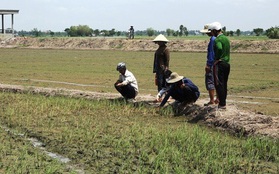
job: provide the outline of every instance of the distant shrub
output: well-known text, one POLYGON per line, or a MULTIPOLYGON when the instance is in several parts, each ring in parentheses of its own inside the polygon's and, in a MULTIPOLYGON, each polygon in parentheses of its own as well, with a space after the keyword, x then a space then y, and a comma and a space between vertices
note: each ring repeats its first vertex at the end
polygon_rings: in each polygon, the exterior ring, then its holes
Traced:
POLYGON ((273 27, 266 30, 266 34, 268 38, 273 39, 279 39, 279 27, 277 26, 275 27, 273 27))

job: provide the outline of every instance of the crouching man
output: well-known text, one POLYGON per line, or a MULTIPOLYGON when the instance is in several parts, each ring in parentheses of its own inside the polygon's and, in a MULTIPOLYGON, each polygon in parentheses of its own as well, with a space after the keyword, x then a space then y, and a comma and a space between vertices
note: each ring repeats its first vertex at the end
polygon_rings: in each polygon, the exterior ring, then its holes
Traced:
POLYGON ((138 93, 138 86, 137 81, 135 77, 132 72, 128 71, 128 69, 126 69, 126 64, 123 62, 119 62, 116 69, 120 73, 119 78, 115 84, 114 85, 116 89, 126 100, 134 102, 136 97, 138 93))
POLYGON ((171 97, 177 101, 175 102, 177 102, 184 105, 188 104, 193 103, 199 98, 200 94, 198 87, 189 79, 182 76, 180 76, 175 72, 174 71, 166 81, 171 85, 171 86, 168 92, 164 98, 160 105, 160 107, 163 107, 170 97, 171 97))

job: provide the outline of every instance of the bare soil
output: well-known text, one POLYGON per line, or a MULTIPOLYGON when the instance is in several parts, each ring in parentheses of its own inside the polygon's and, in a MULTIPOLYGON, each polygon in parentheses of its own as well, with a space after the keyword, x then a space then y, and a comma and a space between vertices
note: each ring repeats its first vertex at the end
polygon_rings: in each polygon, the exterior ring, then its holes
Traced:
MULTIPOLYGON (((274 138, 279 138, 279 116, 275 117, 241 110, 233 103, 229 104, 226 110, 219 110, 215 107, 217 106, 209 107, 202 106, 207 101, 200 99, 194 104, 182 107, 179 114, 187 117, 188 122, 199 123, 206 124, 213 127, 224 129, 230 132, 238 134, 250 136, 254 135, 261 136, 266 136, 274 138)), ((143 39, 135 39, 133 40, 109 38, 26 38, 19 37, 15 38, 0 38, 0 48, 13 48, 64 49, 83 49, 106 50, 140 51, 154 51, 157 47, 151 40, 143 39)), ((86 91, 32 87, 27 87, 11 85, 0 84, 0 91, 4 91, 24 93, 26 92, 51 96, 55 95, 79 98, 96 99, 114 99, 120 97, 120 94, 110 93, 102 93, 86 91)), ((231 52, 252 53, 279 53, 279 40, 266 40, 262 41, 248 40, 231 40, 231 52)), ((206 52, 208 41, 206 40, 173 40, 168 44, 171 51, 200 52, 206 52)), ((156 107, 158 104, 152 102, 155 98, 154 96, 146 95, 137 95, 137 102, 133 105, 141 104, 152 107, 156 107)))
MULTIPOLYGON (((0 38, 0 48, 34 48, 63 49, 83 49, 106 50, 112 50, 135 51, 153 51, 158 47, 152 42, 152 38, 148 39, 136 39, 130 40, 122 38, 39 38, 19 37, 14 38, 0 38)), ((231 52, 248 53, 279 53, 279 39, 275 40, 259 40, 261 41, 253 40, 231 40, 231 52)), ((168 44, 170 51, 193 52, 206 52, 208 40, 192 40, 178 39, 176 40, 171 40, 168 44)))

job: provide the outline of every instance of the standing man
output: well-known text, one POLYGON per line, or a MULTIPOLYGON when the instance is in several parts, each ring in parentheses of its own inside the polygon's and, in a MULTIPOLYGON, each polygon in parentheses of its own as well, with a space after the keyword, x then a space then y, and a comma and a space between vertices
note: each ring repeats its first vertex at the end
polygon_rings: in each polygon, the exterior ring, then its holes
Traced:
POLYGON ((130 26, 129 33, 129 39, 134 39, 134 30, 133 26, 130 26))
POLYGON ((215 57, 214 50, 214 42, 216 37, 214 36, 209 28, 209 25, 211 24, 206 24, 203 30, 200 30, 201 33, 203 33, 207 34, 210 38, 210 40, 208 44, 207 53, 207 59, 205 69, 205 84, 207 91, 208 89, 209 97, 210 99, 208 103, 204 104, 206 106, 216 104, 218 103, 218 99, 214 100, 215 87, 214 83, 213 68, 214 61, 215 57))
POLYGON ((128 71, 124 62, 119 62, 116 68, 116 70, 120 72, 119 78, 115 84, 114 85, 116 89, 126 100, 134 102, 136 97, 138 93, 138 86, 137 81, 135 77, 132 72, 128 71))
POLYGON ((155 73, 155 84, 156 82, 158 92, 164 87, 165 87, 166 82, 165 84, 164 72, 168 70, 169 68, 170 53, 169 50, 166 45, 168 41, 164 35, 160 34, 152 41, 159 46, 154 55, 153 73, 155 73))
POLYGON ((215 86, 218 98, 219 98, 219 103, 218 108, 221 109, 226 109, 227 89, 227 84, 230 72, 230 42, 228 38, 223 34, 221 30, 222 28, 221 24, 218 22, 214 22, 210 24, 209 28, 212 32, 215 37, 216 37, 214 45, 215 60, 213 69, 215 86))

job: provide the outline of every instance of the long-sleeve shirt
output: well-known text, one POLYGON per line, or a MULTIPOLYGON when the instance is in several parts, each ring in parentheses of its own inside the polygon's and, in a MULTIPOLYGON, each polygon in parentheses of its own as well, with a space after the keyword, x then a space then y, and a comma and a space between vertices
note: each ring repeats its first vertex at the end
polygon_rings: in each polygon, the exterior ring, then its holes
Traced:
POLYGON ((132 88, 133 86, 136 92, 140 91, 138 89, 138 84, 136 79, 132 72, 130 72, 130 71, 126 69, 125 73, 124 75, 120 74, 119 76, 119 80, 122 81, 122 84, 125 85, 131 84, 132 88))
POLYGON ((179 102, 186 101, 193 102, 197 100, 199 98, 200 94, 198 87, 189 79, 184 77, 182 80, 183 84, 185 85, 185 89, 183 89, 177 86, 175 83, 171 85, 170 90, 169 88, 168 92, 164 98, 160 105, 160 107, 164 106, 167 101, 171 95, 175 100, 178 100, 179 102))
POLYGON ((210 36, 210 40, 208 44, 207 53, 207 60, 206 65, 210 67, 212 67, 214 63, 215 56, 214 51, 214 42, 216 38, 217 37, 212 36, 211 38, 210 36))
POLYGON ((162 45, 164 46, 160 46, 156 51, 154 55, 153 74, 154 73, 159 72, 163 72, 167 66, 168 68, 169 66, 170 54, 169 50, 166 45, 162 45))
POLYGON ((230 63, 230 42, 228 38, 223 34, 219 34, 216 38, 214 44, 215 61, 218 60, 225 61, 223 62, 230 63))

